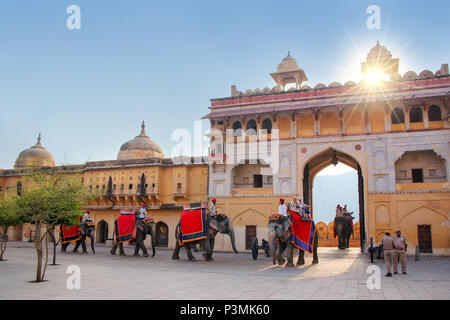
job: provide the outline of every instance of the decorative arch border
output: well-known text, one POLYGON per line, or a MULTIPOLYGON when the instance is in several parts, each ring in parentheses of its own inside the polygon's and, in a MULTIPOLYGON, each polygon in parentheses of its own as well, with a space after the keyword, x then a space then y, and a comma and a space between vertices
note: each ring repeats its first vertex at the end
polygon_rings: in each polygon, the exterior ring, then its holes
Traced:
POLYGON ((425 208, 435 212, 437 214, 441 216, 446 220, 448 220, 448 216, 447 216, 442 212, 434 208, 432 208, 426 205, 423 205, 416 208, 406 214, 399 220, 399 224, 401 225, 405 218, 422 208, 425 208))

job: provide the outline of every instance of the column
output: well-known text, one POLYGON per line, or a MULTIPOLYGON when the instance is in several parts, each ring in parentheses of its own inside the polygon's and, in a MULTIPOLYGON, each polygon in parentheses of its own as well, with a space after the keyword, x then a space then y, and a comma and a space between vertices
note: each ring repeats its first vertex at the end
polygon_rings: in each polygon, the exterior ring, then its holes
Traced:
POLYGON ((428 108, 426 104, 424 103, 421 109, 422 109, 423 117, 424 127, 425 129, 429 129, 429 123, 428 112, 428 108))
POLYGON ((291 128, 291 138, 295 138, 294 139, 297 137, 297 133, 296 118, 296 112, 292 112, 291 117, 290 130, 291 128))
POLYGON ((314 115, 314 127, 315 135, 318 136, 320 135, 320 123, 319 119, 320 115, 320 111, 321 110, 317 109, 313 111, 314 115))
POLYGON ((385 106, 384 111, 384 124, 385 132, 390 132, 392 129, 391 119, 390 112, 391 111, 389 107, 387 106, 385 106))
POLYGON ((343 107, 339 107, 338 109, 339 123, 339 134, 341 135, 345 135, 344 121, 343 112, 343 107))

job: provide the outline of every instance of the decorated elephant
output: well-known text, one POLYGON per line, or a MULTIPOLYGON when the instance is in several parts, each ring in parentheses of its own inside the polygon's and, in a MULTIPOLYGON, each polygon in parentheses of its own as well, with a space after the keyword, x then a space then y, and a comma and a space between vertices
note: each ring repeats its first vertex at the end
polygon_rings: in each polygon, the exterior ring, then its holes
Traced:
MULTIPOLYGON (((286 267, 294 267, 293 258, 294 247, 299 248, 299 256, 296 265, 302 265, 305 263, 304 256, 304 250, 313 253, 313 265, 319 262, 317 251, 318 243, 318 234, 315 230, 314 222, 304 220, 310 225, 311 231, 309 235, 308 243, 302 243, 294 237, 292 233, 292 218, 279 215, 273 215, 269 217, 268 228, 268 240, 273 264, 283 265, 286 261, 282 256, 287 247, 287 262, 286 267)), ((292 215, 297 213, 291 213, 292 215)))
POLYGON ((335 238, 337 235, 338 239, 338 248, 343 250, 350 247, 349 246, 350 237, 353 233, 352 223, 351 219, 353 218, 349 215, 346 215, 342 217, 335 217, 334 222, 335 238))
POLYGON ((184 246, 186 250, 188 258, 191 261, 196 260, 191 251, 191 246, 196 246, 197 243, 206 251, 203 254, 203 256, 206 261, 213 261, 212 257, 214 248, 215 237, 218 232, 224 234, 228 234, 231 240, 231 244, 234 252, 237 254, 238 252, 235 246, 235 234, 230 220, 226 215, 221 214, 213 217, 211 215, 207 215, 206 220, 206 224, 207 228, 206 233, 206 239, 203 239, 181 244, 180 237, 180 231, 179 224, 176 230, 176 246, 172 256, 172 260, 179 260, 179 252, 182 246, 184 246))
MULTIPOLYGON (((135 247, 134 256, 139 256, 139 250, 142 250, 144 258, 149 256, 149 255, 145 246, 144 241, 147 234, 151 236, 152 253, 152 257, 156 256, 155 255, 156 228, 156 225, 153 219, 148 220, 139 222, 136 228, 136 237, 135 242, 136 240, 135 247)), ((123 242, 119 243, 114 243, 114 244, 111 250, 111 254, 114 255, 116 254, 117 247, 119 247, 119 253, 121 257, 126 255, 123 248, 123 242)))
MULTIPOLYGON (((94 246, 95 240, 95 224, 93 224, 89 223, 84 226, 80 227, 80 230, 83 229, 85 233, 81 232, 81 237, 78 241, 77 239, 73 252, 77 253, 80 245, 81 243, 82 249, 84 254, 89 253, 87 252, 86 243, 86 237, 89 237, 91 243, 92 253, 95 254, 95 250, 94 246)), ((65 243, 61 245, 61 252, 66 252, 67 248, 70 243, 65 243)))

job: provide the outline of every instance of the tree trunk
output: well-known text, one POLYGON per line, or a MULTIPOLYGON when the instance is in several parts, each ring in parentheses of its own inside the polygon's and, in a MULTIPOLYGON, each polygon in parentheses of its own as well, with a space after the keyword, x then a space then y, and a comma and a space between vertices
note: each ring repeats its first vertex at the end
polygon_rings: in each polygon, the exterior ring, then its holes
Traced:
POLYGON ((35 234, 35 241, 34 241, 37 254, 37 261, 36 278, 36 282, 41 282, 42 280, 41 276, 42 264, 42 251, 41 230, 41 223, 38 219, 35 224, 35 229, 36 227, 35 234))
POLYGON ((0 246, 0 261, 3 261, 3 256, 6 249, 6 239, 8 227, 3 227, 3 231, 4 230, 2 242, 0 246))
POLYGON ((55 228, 53 225, 48 231, 48 233, 50 236, 53 243, 53 256, 52 265, 55 266, 56 264, 56 245, 57 247, 55 232, 55 228))

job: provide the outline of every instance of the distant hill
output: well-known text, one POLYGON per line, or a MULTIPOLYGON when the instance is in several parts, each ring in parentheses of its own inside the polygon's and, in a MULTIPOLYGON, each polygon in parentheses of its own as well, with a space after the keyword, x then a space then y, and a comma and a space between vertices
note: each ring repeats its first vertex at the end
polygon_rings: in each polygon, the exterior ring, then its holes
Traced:
POLYGON ((358 184, 358 176, 356 171, 351 171, 339 175, 317 176, 315 177, 313 187, 313 209, 315 222, 322 221, 326 223, 333 221, 337 204, 345 205, 346 203, 349 211, 352 212, 355 218, 354 222, 359 221, 359 207, 358 184))

